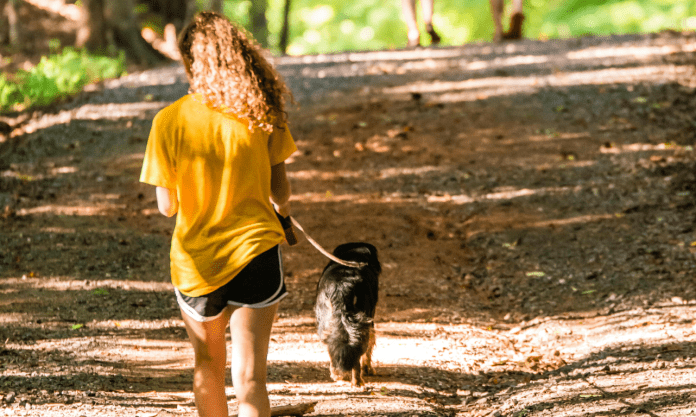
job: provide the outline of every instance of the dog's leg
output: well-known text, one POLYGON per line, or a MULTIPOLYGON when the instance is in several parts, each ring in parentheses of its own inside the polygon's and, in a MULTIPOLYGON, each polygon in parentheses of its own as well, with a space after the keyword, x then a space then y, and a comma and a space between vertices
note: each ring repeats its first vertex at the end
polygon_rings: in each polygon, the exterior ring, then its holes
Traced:
POLYGON ((371 328, 369 332, 369 338, 368 345, 367 349, 365 353, 361 358, 361 364, 362 370, 365 375, 375 375, 374 367, 373 369, 372 364, 372 359, 371 361, 372 352, 376 342, 374 328, 371 328))
POLYGON ((352 371, 351 380, 351 385, 355 387, 360 387, 364 386, 364 382, 362 378, 361 371, 361 367, 359 361, 357 365, 353 367, 352 371))
POLYGON ((341 381, 344 377, 342 373, 337 370, 334 366, 332 362, 330 362, 330 371, 331 377, 335 383, 336 382, 341 381))

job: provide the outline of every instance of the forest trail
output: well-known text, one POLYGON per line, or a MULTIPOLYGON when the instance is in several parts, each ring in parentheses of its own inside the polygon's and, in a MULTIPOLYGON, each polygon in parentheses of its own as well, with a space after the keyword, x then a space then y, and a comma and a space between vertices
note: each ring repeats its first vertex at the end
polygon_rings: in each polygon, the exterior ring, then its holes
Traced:
MULTIPOLYGON (((329 249, 345 241, 366 240, 378 247, 383 267, 377 316, 376 376, 367 377, 365 390, 329 381, 328 356, 317 339, 312 312, 315 286, 326 260, 306 242, 283 251, 290 296, 282 302, 269 353, 269 387, 273 405, 319 401, 311 416, 648 416, 696 416, 696 290, 693 285, 696 259, 696 34, 666 33, 496 44, 482 43, 458 47, 277 58, 276 63, 299 103, 290 109, 291 128, 299 149, 287 166, 294 190, 293 213, 313 237, 329 249)), ((157 214, 153 190, 137 182, 152 116, 188 90, 181 66, 169 66, 105 82, 71 101, 35 112, 0 117, 13 128, 0 141, 0 416, 195 416, 191 387, 193 357, 168 279, 168 250, 173 221, 157 214)), ((234 389, 229 387, 230 409, 235 410, 234 389)))

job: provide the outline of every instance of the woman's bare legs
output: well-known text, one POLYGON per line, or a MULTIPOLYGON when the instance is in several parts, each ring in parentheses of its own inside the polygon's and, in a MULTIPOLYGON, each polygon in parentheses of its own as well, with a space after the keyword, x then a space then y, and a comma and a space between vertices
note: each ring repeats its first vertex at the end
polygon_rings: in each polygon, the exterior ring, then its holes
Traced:
MULTIPOLYGON (((408 47, 420 46, 420 35, 417 22, 415 0, 402 0, 402 8, 405 20, 408 30, 408 47)), ((421 0, 421 5, 423 13, 423 21, 426 27, 426 30, 431 37, 431 43, 436 44, 440 42, 440 36, 433 30, 432 23, 433 10, 434 10, 433 4, 434 0, 421 0)))
POLYGON ((232 342, 232 351, 231 355, 232 377, 236 395, 239 405, 239 417, 270 417, 270 404, 266 387, 267 373, 267 359, 271 330, 278 307, 278 303, 271 306, 259 309, 246 308, 244 307, 235 309, 232 313, 230 323, 232 342))
POLYGON ((232 311, 228 307, 221 315, 213 320, 205 322, 199 322, 192 319, 182 310, 182 315, 189 338, 193 345, 195 357, 193 391, 198 412, 201 417, 228 417, 228 411, 225 390, 226 353, 226 327, 232 311))
POLYGON ((431 44, 435 45, 436 44, 440 43, 441 39, 439 35, 434 31, 432 24, 432 20, 434 9, 434 0, 421 0, 421 5, 423 12, 423 19, 425 26, 426 30, 431 38, 431 44))
POLYGON ((416 17, 415 0, 402 0, 402 8, 405 22, 407 26, 408 34, 408 46, 412 47, 420 45, 420 36, 416 17))
POLYGON ((503 38, 503 34, 502 17, 504 6, 504 0, 490 0, 490 6, 495 28, 494 39, 495 42, 500 42, 503 38))
POLYGON ((494 41, 499 42, 504 39, 520 39, 522 36, 522 23, 524 19, 523 10, 523 0, 513 0, 513 9, 511 17, 509 30, 506 34, 503 31, 502 19, 504 10, 504 0, 490 0, 491 10, 495 27, 494 41))

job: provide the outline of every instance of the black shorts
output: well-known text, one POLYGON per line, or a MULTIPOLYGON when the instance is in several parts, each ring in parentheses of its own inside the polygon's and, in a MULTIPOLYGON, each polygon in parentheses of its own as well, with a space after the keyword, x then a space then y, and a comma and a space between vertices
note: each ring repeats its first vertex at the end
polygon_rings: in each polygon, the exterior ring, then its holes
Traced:
POLYGON ((228 283, 208 294, 197 297, 186 296, 177 289, 175 289, 178 304, 185 313, 196 321, 203 322, 217 318, 229 304, 240 307, 263 308, 275 304, 287 295, 282 269, 282 260, 279 246, 276 246, 257 256, 237 275, 228 283))

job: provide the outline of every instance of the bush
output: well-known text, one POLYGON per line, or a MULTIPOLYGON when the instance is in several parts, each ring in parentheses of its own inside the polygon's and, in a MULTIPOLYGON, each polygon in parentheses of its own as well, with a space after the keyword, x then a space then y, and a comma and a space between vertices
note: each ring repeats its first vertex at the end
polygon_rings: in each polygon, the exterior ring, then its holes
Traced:
POLYGON ((60 53, 42 57, 38 65, 27 71, 21 70, 14 76, 14 82, 4 75, 0 75, 0 110, 21 110, 34 106, 46 105, 79 92, 86 84, 105 79, 119 77, 125 73, 125 56, 122 52, 117 58, 104 57, 67 47, 60 53))

